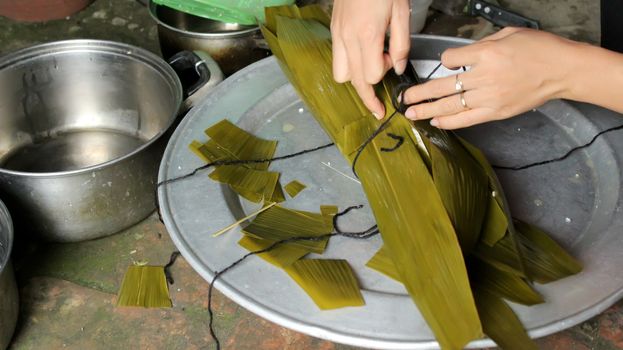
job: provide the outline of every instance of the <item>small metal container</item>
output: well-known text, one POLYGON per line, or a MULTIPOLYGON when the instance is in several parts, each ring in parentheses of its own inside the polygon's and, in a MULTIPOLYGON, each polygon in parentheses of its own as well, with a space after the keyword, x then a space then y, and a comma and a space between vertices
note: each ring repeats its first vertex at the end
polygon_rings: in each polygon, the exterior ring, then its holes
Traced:
POLYGON ((270 53, 258 26, 247 26, 216 21, 192 15, 163 6, 156 5, 153 1, 149 1, 149 10, 152 17, 157 23, 160 47, 165 59, 182 50, 194 51, 198 50, 206 52, 217 62, 225 75, 230 75, 251 63, 267 57, 270 53))
POLYGON ((19 303, 18 291, 10 259, 12 249, 14 232, 11 218, 7 209, 4 204, 0 200, 0 349, 6 349, 11 341, 18 317, 19 303))
MULTIPOLYGON (((182 107, 184 94, 179 78, 173 68, 160 58, 145 50, 125 44, 92 40, 73 40, 40 45, 20 51, 0 59, 0 192, 12 212, 20 232, 32 231, 48 240, 65 242, 91 239, 115 233, 143 219, 154 210, 157 168, 170 130, 182 107)), ((223 74, 211 74, 204 61, 198 61, 190 66, 203 72, 205 86, 213 86, 223 74)), ((182 57, 176 63, 188 61, 182 57)))

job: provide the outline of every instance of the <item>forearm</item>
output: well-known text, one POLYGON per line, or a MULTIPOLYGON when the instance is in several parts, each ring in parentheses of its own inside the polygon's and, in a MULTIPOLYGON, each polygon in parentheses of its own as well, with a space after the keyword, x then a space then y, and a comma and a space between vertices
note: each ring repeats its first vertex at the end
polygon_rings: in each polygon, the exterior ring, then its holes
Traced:
POLYGON ((574 49, 575 53, 572 57, 572 62, 567 71, 567 76, 565 82, 566 87, 563 92, 561 97, 568 99, 595 104, 618 112, 623 114, 623 54, 621 54, 598 47, 585 44, 577 43, 574 49))

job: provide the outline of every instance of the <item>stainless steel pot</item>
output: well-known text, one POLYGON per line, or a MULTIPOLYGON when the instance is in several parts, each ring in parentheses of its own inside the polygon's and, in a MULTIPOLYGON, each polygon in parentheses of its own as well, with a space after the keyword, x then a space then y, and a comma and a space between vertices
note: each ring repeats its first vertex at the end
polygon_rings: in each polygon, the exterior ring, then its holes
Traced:
MULTIPOLYGON (((158 166, 169 130, 183 107, 184 94, 180 80, 170 65, 150 52, 126 44, 91 40, 74 40, 41 45, 20 51, 0 59, 0 192, 13 214, 20 231, 31 230, 49 240, 58 241, 80 241, 112 234, 130 226, 147 216, 155 207, 154 193, 158 166)), ((199 73, 201 83, 189 84, 192 90, 198 90, 200 85, 209 88, 223 78, 215 64, 182 56, 176 58, 175 65, 184 70, 184 64, 199 73)))
POLYGON ((246 26, 220 22, 192 15, 163 6, 156 5, 153 1, 149 1, 149 10, 152 17, 158 24, 159 41, 163 57, 167 58, 182 50, 198 50, 206 52, 215 59, 224 73, 230 75, 242 68, 269 55, 270 53, 258 26, 246 26))
POLYGON ((15 280, 12 266, 10 262, 10 258, 13 242, 13 228, 11 218, 7 209, 4 204, 0 200, 0 349, 6 349, 11 340, 17 322, 19 307, 19 302, 18 291, 15 280))

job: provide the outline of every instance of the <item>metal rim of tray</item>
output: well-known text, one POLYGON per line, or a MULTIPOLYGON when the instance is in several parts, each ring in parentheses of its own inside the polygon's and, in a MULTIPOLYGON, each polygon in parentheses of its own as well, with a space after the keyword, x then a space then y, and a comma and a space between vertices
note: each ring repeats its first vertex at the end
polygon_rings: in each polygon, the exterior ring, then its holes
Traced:
MULTIPOLYGON (((364 334, 340 333, 328 327, 312 326, 296 318, 259 304, 248 298, 240 288, 229 283, 226 278, 217 281, 214 286, 238 304, 250 311, 277 324, 317 337, 341 343, 357 346, 398 349, 420 349, 437 348, 438 344, 435 340, 411 341, 378 339, 364 334)), ((209 98, 216 95, 218 91, 226 91, 236 87, 238 83, 254 72, 276 64, 275 59, 271 57, 254 64, 236 73, 224 82, 206 98, 202 104, 194 108, 181 123, 171 138, 162 161, 159 174, 159 182, 182 174, 189 169, 173 168, 177 160, 171 157, 178 141, 189 135, 187 127, 192 121, 199 117, 199 113, 192 113, 199 111, 202 106, 212 103, 209 98)), ((164 222, 171 237, 175 244, 194 269, 207 281, 211 281, 214 276, 214 271, 202 261, 196 248, 189 244, 181 227, 179 215, 170 205, 169 184, 158 187, 158 198, 161 205, 161 211, 164 222)), ((602 312, 623 296, 623 288, 582 308, 562 319, 558 320, 529 329, 529 334, 533 337, 539 337, 551 334, 575 325, 592 317, 602 312)), ((458 46, 470 43, 470 40, 422 35, 413 37, 425 43, 438 41, 442 41, 444 47, 458 46)), ((469 344, 469 348, 489 347, 495 345, 490 339, 480 339, 469 344)))

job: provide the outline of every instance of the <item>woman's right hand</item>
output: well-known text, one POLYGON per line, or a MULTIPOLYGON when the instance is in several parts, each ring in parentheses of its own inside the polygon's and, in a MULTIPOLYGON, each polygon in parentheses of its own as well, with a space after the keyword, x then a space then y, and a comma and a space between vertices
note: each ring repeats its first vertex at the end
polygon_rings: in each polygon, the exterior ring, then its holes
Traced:
POLYGON ((389 69, 394 68, 397 74, 402 74, 406 67, 410 47, 409 28, 409 20, 410 12, 408 0, 335 0, 333 10, 331 26, 333 45, 333 69, 335 81, 342 83, 350 81, 362 99, 364 103, 378 119, 384 118, 385 108, 375 94, 373 86, 381 80, 389 69), (389 53, 384 53, 384 47, 385 35, 388 27, 391 31, 389 49, 389 53))

